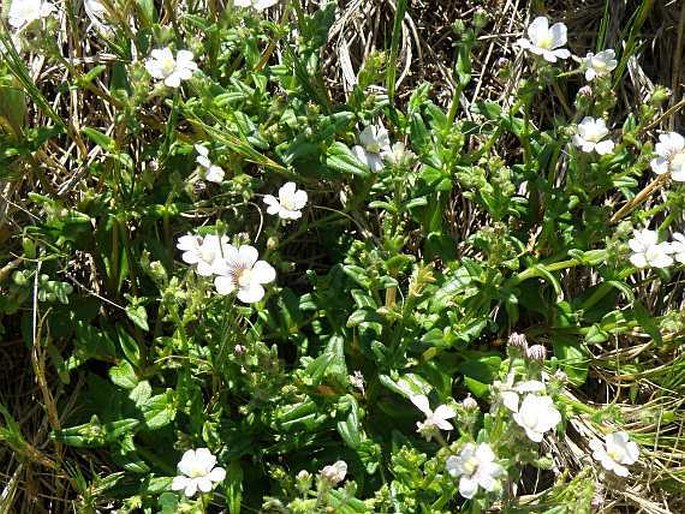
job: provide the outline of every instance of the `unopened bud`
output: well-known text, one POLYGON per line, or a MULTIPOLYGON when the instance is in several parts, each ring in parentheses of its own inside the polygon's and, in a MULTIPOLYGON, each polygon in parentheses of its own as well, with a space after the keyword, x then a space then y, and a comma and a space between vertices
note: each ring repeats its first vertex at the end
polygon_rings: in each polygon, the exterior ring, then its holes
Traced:
POLYGON ((344 460, 339 460, 333 464, 324 467, 321 471, 321 477, 331 485, 334 486, 343 481, 345 478, 347 471, 347 464, 344 460))
POLYGON ((588 97, 592 96, 593 92, 592 88, 588 85, 585 85, 579 89, 577 94, 582 97, 588 97))
POLYGON ((465 409, 469 410, 473 410, 478 409, 478 404, 476 400, 472 397, 468 396, 462 401, 462 405, 465 409))
POLYGON ((518 350, 524 353, 526 353, 528 349, 528 345, 527 340, 525 335, 514 332, 509 336, 508 341, 508 348, 518 350))
POLYGON ((527 358, 532 361, 536 361, 542 363, 546 358, 546 352, 547 354, 546 348, 542 345, 537 344, 529 347, 526 353, 527 358))
POLYGON ((557 368, 552 377, 560 382, 565 383, 568 381, 568 377, 566 373, 562 370, 557 368))

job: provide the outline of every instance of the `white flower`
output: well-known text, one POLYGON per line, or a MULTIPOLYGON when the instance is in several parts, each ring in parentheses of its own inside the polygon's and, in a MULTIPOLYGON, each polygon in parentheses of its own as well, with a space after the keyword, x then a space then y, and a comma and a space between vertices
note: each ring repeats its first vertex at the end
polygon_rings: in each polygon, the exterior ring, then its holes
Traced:
POLYGON ((467 443, 458 456, 450 456, 446 462, 446 469, 452 477, 461 477, 459 483, 459 492, 465 498, 470 499, 474 497, 479 487, 489 492, 494 491, 498 484, 498 477, 504 475, 504 468, 495 462, 495 455, 488 444, 482 443, 476 447, 473 443, 467 443))
POLYGON ((190 498, 194 496, 198 489, 202 492, 208 492, 212 490, 213 483, 224 481, 227 472, 221 467, 215 467, 216 461, 216 457, 206 448, 200 448, 196 450, 189 450, 184 453, 177 467, 180 474, 173 479, 171 487, 172 491, 184 490, 184 495, 190 498))
POLYGON ((160 49, 155 49, 151 51, 151 58, 147 59, 145 63, 145 68, 152 77, 156 79, 163 80, 165 85, 169 87, 176 88, 180 86, 181 81, 189 79, 198 68, 194 61, 192 52, 185 50, 178 51, 175 58, 172 53, 170 47, 160 49))
POLYGON ((674 260, 681 263, 685 263, 685 235, 678 232, 673 232, 672 236, 674 240, 670 244, 670 249, 673 256, 674 260))
POLYGON ((383 156, 388 163, 397 166, 408 166, 417 156, 410 150, 406 149, 404 143, 398 141, 393 144, 390 150, 386 152, 383 156))
POLYGON ((609 75, 617 66, 617 61, 615 58, 615 51, 612 49, 608 49, 594 54, 589 51, 584 60, 585 76, 586 80, 591 81, 595 79, 593 78, 609 75))
POLYGON ((429 441, 438 433, 438 429, 447 430, 453 430, 453 426, 446 420, 456 416, 455 411, 450 407, 446 405, 441 405, 434 411, 430 409, 428 398, 424 395, 411 395, 410 400, 421 412, 425 414, 426 418, 425 422, 417 422, 417 432, 423 436, 429 441))
POLYGON ((561 420, 561 415, 554 405, 552 398, 548 396, 538 396, 534 394, 528 394, 524 399, 518 411, 514 413, 513 417, 517 424, 525 430, 526 434, 533 442, 541 442, 544 433, 554 428, 561 420))
POLYGON ((286 182, 279 190, 277 198, 269 194, 265 195, 264 199, 264 203, 268 205, 267 213, 273 215, 277 215, 281 218, 287 220, 299 219, 302 215, 301 211, 307 203, 308 197, 306 191, 298 190, 294 182, 286 182))
POLYGON ((589 444, 593 452, 592 457, 599 461, 606 471, 613 471, 617 476, 625 477, 630 474, 625 465, 630 465, 636 462, 639 456, 639 448, 635 442, 629 441, 629 437, 626 432, 620 431, 605 436, 605 444, 596 439, 591 440, 589 444))
POLYGON ((256 10, 261 11, 266 9, 278 3, 279 0, 234 0, 234 5, 238 7, 251 7, 256 10))
POLYGON ((355 155, 360 161, 364 163, 374 172, 379 172, 383 167, 383 157, 392 151, 390 145, 389 135, 386 129, 381 125, 368 125, 359 135, 359 139, 360 145, 356 145, 351 149, 355 155))
POLYGON ((222 168, 214 164, 209 160, 208 153, 209 152, 207 148, 201 145, 196 144, 194 147, 198 154, 196 161, 200 168, 199 170, 199 174, 201 178, 210 182, 219 183, 223 181, 225 173, 222 168))
POLYGON ((499 391, 499 395, 502 403, 506 408, 513 412, 518 412, 519 406, 520 394, 545 392, 546 388, 545 384, 536 380, 527 381, 521 382, 515 385, 507 384, 503 384, 498 381, 493 382, 493 387, 499 391))
POLYGON ((671 171, 671 178, 675 181, 685 181, 685 138, 679 134, 674 132, 670 132, 659 136, 659 141, 655 147, 655 152, 660 156, 650 161, 650 166, 655 173, 660 175, 671 171))
POLYGON ((263 285, 274 281, 276 276, 274 268, 264 260, 258 260, 258 250, 250 245, 243 245, 238 248, 229 244, 223 247, 223 257, 215 263, 214 272, 218 275, 214 281, 217 292, 222 295, 230 294, 237 290, 237 298, 244 303, 254 303, 262 299, 265 293, 263 285))
POLYGON ((228 236, 207 235, 203 238, 200 236, 188 234, 180 237, 177 244, 177 248, 183 251, 182 260, 188 264, 192 265, 197 264, 196 274, 203 276, 209 276, 215 273, 215 265, 218 259, 221 258, 223 249, 228 246, 228 236))
POLYGON ((572 54, 566 49, 561 47, 567 43, 567 28, 565 24, 561 23, 556 23, 550 27, 548 19, 544 15, 534 19, 527 29, 528 38, 521 38, 516 42, 521 48, 526 49, 535 54, 540 55, 547 61, 553 63, 560 59, 567 59, 572 54))
POLYGON ((634 252, 629 258, 630 262, 635 266, 639 268, 653 267, 658 268, 664 268, 673 264, 673 260, 670 254, 672 251, 671 245, 666 242, 658 243, 658 233, 645 227, 643 230, 634 230, 634 237, 628 241, 629 248, 634 252))
POLYGON ((347 472, 348 467, 346 462, 342 460, 337 460, 334 464, 325 466, 320 473, 322 478, 334 486, 341 482, 345 479, 347 472))
POLYGON ((52 3, 42 0, 12 0, 8 15, 8 22, 13 28, 18 29, 36 20, 44 18, 56 11, 56 7, 52 3))
POLYGON ((603 155, 611 153, 614 148, 614 143, 609 139, 604 139, 609 133, 604 120, 600 118, 594 118, 585 116, 577 128, 577 134, 573 136, 573 144, 578 147, 584 152, 588 152, 596 151, 598 154, 603 155))

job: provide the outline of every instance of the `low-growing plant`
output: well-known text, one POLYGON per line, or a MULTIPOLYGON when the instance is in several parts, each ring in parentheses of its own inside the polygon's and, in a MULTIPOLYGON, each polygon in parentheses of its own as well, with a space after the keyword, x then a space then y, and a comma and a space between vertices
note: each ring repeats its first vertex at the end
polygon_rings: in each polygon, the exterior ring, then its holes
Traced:
POLYGON ((616 89, 636 60, 635 36, 646 14, 638 9, 624 41, 572 55, 565 23, 539 15, 526 24, 520 38, 504 38, 520 72, 504 98, 465 97, 474 85, 473 60, 490 21, 484 9, 450 27, 455 43, 449 104, 437 103, 429 81, 401 90, 397 70, 409 2, 393 3, 385 48, 372 52, 350 79, 345 96, 331 86, 327 47, 333 25, 347 15, 336 2, 256 1, 165 3, 84 0, 84 15, 73 2, 14 0, 6 6, 0 38, 0 126, 3 198, 0 328, 8 344, 16 340, 29 363, 45 423, 30 435, 6 394, 0 392, 0 436, 11 473, 1 505, 32 501, 31 474, 50 472, 78 512, 343 512, 589 512, 629 504, 662 513, 640 487, 649 486, 655 497, 681 501, 682 343, 683 331, 681 269, 685 256, 682 222, 685 140, 678 132, 656 130, 683 105, 665 108, 669 91, 657 86, 627 113, 616 89))

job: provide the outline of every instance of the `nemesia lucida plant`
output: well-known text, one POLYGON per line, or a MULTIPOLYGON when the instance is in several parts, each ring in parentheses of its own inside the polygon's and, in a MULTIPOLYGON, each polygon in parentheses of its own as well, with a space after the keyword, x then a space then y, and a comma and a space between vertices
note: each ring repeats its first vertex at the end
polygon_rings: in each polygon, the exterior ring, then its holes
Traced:
POLYGON ((619 506, 627 511, 676 512, 683 503, 679 478, 685 385, 682 371, 685 147, 678 76, 664 82, 653 48, 675 48, 676 29, 653 32, 657 10, 680 16, 670 4, 627 14, 608 10, 579 21, 577 11, 554 5, 543 15, 523 1, 498 10, 486 2, 397 2, 388 10, 379 3, 262 1, 126 3, 95 0, 74 3, 16 0, 6 4, 0 38, 0 294, 0 331, 8 376, 0 391, 0 458, 11 483, 1 501, 6 511, 85 512, 250 512, 307 514, 547 512, 567 509, 588 512, 619 506))

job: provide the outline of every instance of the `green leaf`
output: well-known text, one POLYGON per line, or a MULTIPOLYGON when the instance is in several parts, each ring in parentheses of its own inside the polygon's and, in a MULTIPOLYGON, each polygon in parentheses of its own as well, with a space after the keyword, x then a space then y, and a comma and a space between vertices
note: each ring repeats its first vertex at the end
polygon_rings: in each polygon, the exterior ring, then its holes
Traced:
POLYGON ((89 127, 85 127, 81 130, 83 134, 96 144, 108 152, 113 152, 117 150, 116 142, 110 137, 96 129, 89 127))
POLYGON ((226 502, 228 506, 229 514, 239 514, 241 510, 243 491, 243 486, 242 484, 244 475, 242 467, 238 459, 234 459, 230 463, 227 470, 225 483, 227 481, 225 489, 227 498, 226 502))
POLYGON ((429 395, 433 387, 424 378, 419 375, 411 373, 408 373, 394 380, 388 375, 379 375, 379 382, 392 391, 408 399, 414 395, 429 395))
POLYGON ((579 341, 572 337, 563 335, 556 335, 553 340, 554 355, 560 362, 564 371, 573 385, 578 386, 584 384, 587 378, 589 365, 589 360, 579 341))
POLYGON ((357 449, 361 444, 363 439, 359 429, 359 420, 358 405, 356 399, 350 395, 346 395, 340 399, 339 405, 341 409, 347 408, 350 411, 346 419, 337 423, 337 428, 338 432, 347 445, 353 449, 357 449))
POLYGON ((127 389, 132 389, 136 387, 139 381, 132 365, 127 360, 122 360, 119 364, 110 368, 108 373, 111 380, 117 386, 127 389))
POLYGON ((117 325, 116 328, 121 349, 126 357, 134 366, 139 367, 141 366, 141 352, 137 341, 129 334, 125 330, 121 325, 117 325))
POLYGON ((357 159, 357 158, 347 146, 340 142, 334 142, 328 149, 326 156, 326 166, 332 169, 344 173, 364 177, 369 176, 370 171, 366 165, 357 159))
POLYGON ((174 392, 168 388, 166 392, 149 398, 141 407, 147 427, 152 430, 156 430, 165 426, 175 419, 177 409, 174 392))
POLYGON ((135 306, 128 305, 125 310, 128 317, 133 323, 141 329, 147 332, 149 330, 147 313, 144 306, 140 305, 133 307, 135 306))

